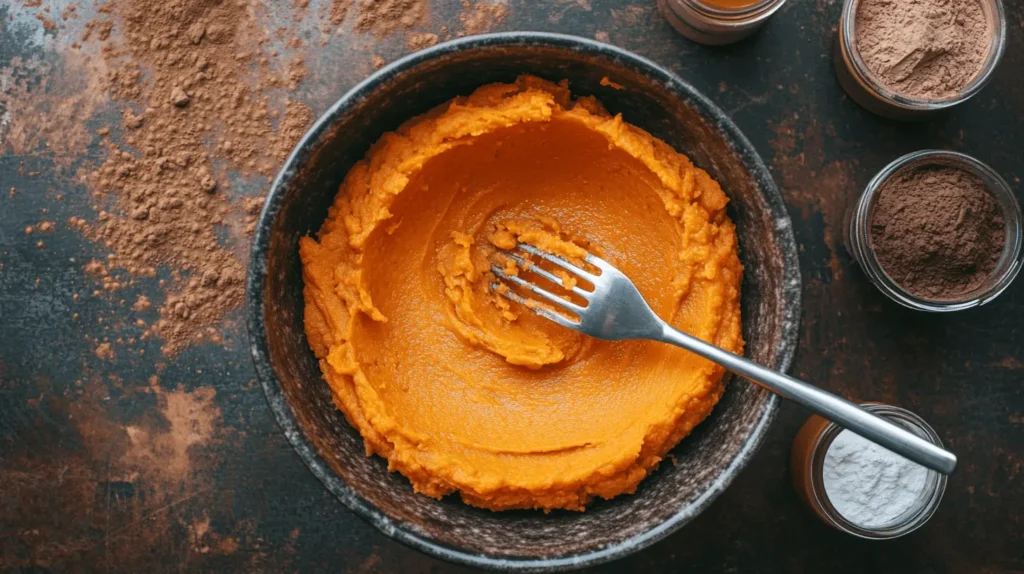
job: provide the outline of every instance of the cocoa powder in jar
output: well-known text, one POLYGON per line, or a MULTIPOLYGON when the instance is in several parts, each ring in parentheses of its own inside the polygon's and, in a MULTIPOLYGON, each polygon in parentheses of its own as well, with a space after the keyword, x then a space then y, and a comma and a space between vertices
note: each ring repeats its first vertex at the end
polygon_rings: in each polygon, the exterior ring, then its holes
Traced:
POLYGON ((1001 206, 978 176, 960 168, 945 166, 922 166, 896 173, 879 189, 879 196, 870 217, 871 244, 881 267, 893 280, 913 295, 927 300, 956 300, 981 287, 995 270, 1005 247, 1006 237, 1004 216, 1001 206))

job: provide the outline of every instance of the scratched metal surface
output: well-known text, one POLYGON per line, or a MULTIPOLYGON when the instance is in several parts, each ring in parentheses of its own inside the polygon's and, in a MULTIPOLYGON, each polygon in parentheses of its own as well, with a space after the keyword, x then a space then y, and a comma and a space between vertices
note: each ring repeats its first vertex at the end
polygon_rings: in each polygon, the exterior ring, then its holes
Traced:
MULTIPOLYGON (((962 459, 937 516, 919 532, 889 543, 863 542, 827 529, 801 507, 789 483, 788 452, 792 438, 806 414, 786 404, 762 451, 729 490, 693 524, 649 549, 594 571, 1006 572, 1024 570, 1024 332, 1024 283, 1019 282, 986 308, 949 316, 920 315, 896 307, 870 286, 842 248, 839 234, 845 204, 885 162, 919 148, 947 148, 971 153, 996 168, 1020 193, 1024 169, 1024 0, 1007 1, 1010 44, 993 81, 975 100, 926 124, 905 125, 874 118, 844 97, 833 76, 830 48, 840 6, 833 0, 792 0, 756 37, 731 47, 708 49, 678 38, 648 1, 595 0, 513 1, 497 30, 534 29, 602 38, 655 60, 694 84, 730 114, 767 161, 787 201, 799 243, 804 284, 804 314, 794 374, 856 399, 878 400, 909 407, 928 420, 962 459)), ((243 325, 237 313, 229 317, 225 345, 196 345, 169 361, 160 357, 158 341, 106 361, 94 355, 95 341, 135 317, 116 298, 91 296, 98 283, 81 268, 104 251, 64 225, 45 235, 25 236, 24 227, 46 220, 94 217, 87 194, 46 147, 35 153, 0 156, 0 481, 0 571, 221 571, 455 572, 461 570, 401 547, 349 513, 327 493, 295 455, 274 422, 250 365, 243 325)), ((309 74, 296 94, 318 113, 371 71, 374 54, 390 61, 407 51, 402 35, 383 40, 348 32, 306 49, 309 74)), ((46 31, 22 2, 0 4, 0 69, 32 55, 60 64, 63 29, 46 31)), ((438 1, 425 31, 457 26, 457 3, 438 1)), ((121 293, 130 303, 139 292, 160 299, 156 284, 142 283, 121 293)), ((233 193, 261 193, 265 180, 232 181, 233 193)), ((90 147, 81 161, 95 160, 100 150, 90 147)), ((301 34, 315 36, 315 23, 301 34)), ((63 7, 67 0, 43 3, 63 7)))

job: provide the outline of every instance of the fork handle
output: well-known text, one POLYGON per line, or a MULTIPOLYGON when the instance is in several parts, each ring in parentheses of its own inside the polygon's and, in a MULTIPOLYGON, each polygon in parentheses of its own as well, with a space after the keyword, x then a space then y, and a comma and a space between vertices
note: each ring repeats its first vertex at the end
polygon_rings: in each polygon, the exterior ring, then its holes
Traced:
POLYGON ((898 426, 868 412, 848 400, 719 348, 693 336, 679 331, 663 323, 663 333, 659 340, 680 347, 712 361, 741 376, 783 397, 794 401, 821 416, 916 463, 946 475, 950 474, 956 467, 957 459, 954 454, 937 446, 898 426))

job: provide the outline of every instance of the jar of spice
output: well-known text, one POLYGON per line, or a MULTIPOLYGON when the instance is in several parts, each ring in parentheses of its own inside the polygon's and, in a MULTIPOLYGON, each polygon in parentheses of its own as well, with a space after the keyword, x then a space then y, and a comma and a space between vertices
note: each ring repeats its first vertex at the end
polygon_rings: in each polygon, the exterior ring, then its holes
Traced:
POLYGON ((1001 0, 917 0, 913 2, 893 2, 889 0, 844 0, 833 57, 837 78, 848 95, 861 106, 878 115, 899 120, 920 120, 967 100, 980 91, 989 80, 1004 53, 1006 40, 1006 18, 1001 0))
POLYGON ((786 0, 658 0, 658 6, 668 22, 684 36, 699 43, 710 45, 722 45, 736 42, 752 34, 771 16, 784 5, 786 0))
POLYGON ((879 172, 847 211, 844 228, 846 247, 874 285, 894 301, 912 309, 934 312, 950 312, 982 305, 992 300, 1006 289, 1017 275, 1024 263, 1022 240, 1024 229, 1020 207, 1010 187, 992 168, 969 156, 951 151, 923 150, 900 157, 879 172))
MULTIPOLYGON (((903 458, 815 414, 809 418, 797 434, 791 454, 791 471, 794 487, 801 498, 816 515, 833 528, 865 539, 890 539, 905 535, 926 523, 938 508, 946 487, 947 477, 903 458)), ((903 427, 942 448, 942 442, 933 429, 921 418, 907 410, 878 403, 863 403, 864 409, 903 427)))

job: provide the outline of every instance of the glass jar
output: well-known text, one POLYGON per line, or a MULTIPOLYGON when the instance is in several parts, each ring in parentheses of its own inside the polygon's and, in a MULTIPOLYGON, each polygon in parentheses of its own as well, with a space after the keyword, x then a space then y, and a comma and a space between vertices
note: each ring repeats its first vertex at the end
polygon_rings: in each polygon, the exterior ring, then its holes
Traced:
MULTIPOLYGON (((938 508, 947 485, 947 476, 928 469, 924 487, 917 498, 915 505, 891 522, 877 527, 866 527, 847 520, 833 505, 826 494, 823 469, 826 454, 834 439, 846 429, 815 414, 803 425, 795 438, 791 454, 791 473, 794 486, 799 496, 818 517, 833 528, 865 539, 886 539, 897 538, 915 530, 927 522, 938 508)), ((910 431, 940 447, 944 444, 936 433, 922 418, 907 410, 879 403, 870 402, 860 405, 866 410, 910 431)))
POLYGON ((1007 288, 1017 275, 1024 263, 1022 218, 1021 209, 1010 186, 992 168, 972 157, 957 152, 936 150, 923 150, 900 157, 881 170, 868 184, 862 194, 847 211, 844 223, 844 236, 846 248, 875 286, 891 299, 911 309, 933 312, 949 312, 971 308, 990 302, 1007 288), (1003 252, 988 280, 976 289, 956 299, 931 300, 919 297, 906 290, 888 275, 878 262, 871 240, 871 217, 880 190, 894 175, 917 167, 934 165, 947 166, 962 169, 978 176, 1002 208, 1006 231, 1003 252))
POLYGON ((869 111, 887 118, 901 120, 918 120, 925 119, 945 109, 965 101, 980 91, 989 80, 1004 53, 1006 40, 1006 16, 1000 0, 979 0, 993 36, 987 56, 978 74, 958 93, 946 99, 921 99, 896 94, 875 78, 862 58, 855 42, 856 15, 860 0, 845 0, 841 14, 833 55, 834 65, 839 83, 853 100, 869 111))
POLYGON ((746 5, 735 8, 728 7, 728 2, 709 0, 658 0, 659 8, 670 24, 686 37, 696 42, 709 45, 722 45, 735 42, 750 35, 784 4, 786 0, 755 0, 746 5))

